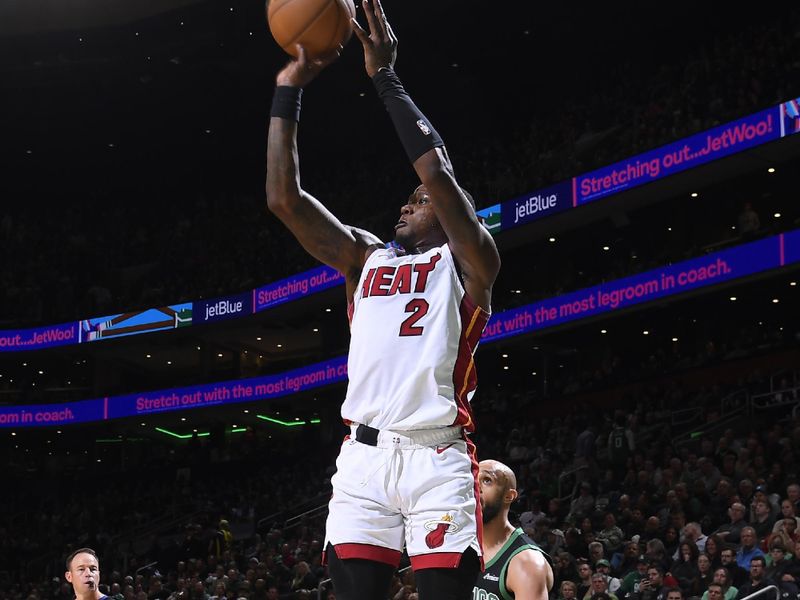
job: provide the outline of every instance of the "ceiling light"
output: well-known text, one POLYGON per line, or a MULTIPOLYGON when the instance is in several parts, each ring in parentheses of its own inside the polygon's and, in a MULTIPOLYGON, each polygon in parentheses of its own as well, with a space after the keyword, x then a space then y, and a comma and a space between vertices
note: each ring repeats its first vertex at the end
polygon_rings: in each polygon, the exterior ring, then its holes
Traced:
POLYGON ((556 241, 555 237, 550 237, 548 241, 552 243, 556 241))
POLYGON ((774 213, 774 218, 779 218, 781 217, 781 213, 779 212, 774 213))
POLYGON ((692 194, 691 192, 691 197, 694 198, 698 197, 699 194, 697 192, 693 192, 692 194))
POLYGON ((643 335, 649 335, 649 331, 647 330, 643 330, 643 335))
POLYGON ((775 168, 771 167, 767 169, 768 173, 774 173, 776 171, 775 168))
POLYGON ((732 296, 730 297, 730 301, 736 301, 738 297, 732 296))

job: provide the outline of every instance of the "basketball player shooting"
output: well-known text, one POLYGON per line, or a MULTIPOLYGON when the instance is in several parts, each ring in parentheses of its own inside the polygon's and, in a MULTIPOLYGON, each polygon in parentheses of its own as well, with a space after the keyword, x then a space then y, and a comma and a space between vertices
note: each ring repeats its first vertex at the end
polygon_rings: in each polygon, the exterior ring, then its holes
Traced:
POLYGON ((384 600, 404 549, 409 553, 421 600, 468 600, 481 566, 481 522, 475 447, 466 435, 475 429, 469 402, 477 386, 473 356, 490 313, 491 291, 501 263, 492 236, 480 225, 470 199, 456 181, 441 137, 413 102, 393 70, 398 42, 378 0, 363 1, 369 31, 354 23, 355 33, 363 45, 366 70, 387 110, 403 146, 421 182, 401 206, 393 244, 384 244, 373 234, 341 223, 322 203, 301 188, 296 139, 302 91, 339 53, 311 60, 304 49, 277 74, 268 139, 266 188, 268 205, 312 256, 345 274, 351 334, 348 362, 349 384, 341 412, 351 431, 340 448, 326 528, 326 555, 338 600, 384 600))

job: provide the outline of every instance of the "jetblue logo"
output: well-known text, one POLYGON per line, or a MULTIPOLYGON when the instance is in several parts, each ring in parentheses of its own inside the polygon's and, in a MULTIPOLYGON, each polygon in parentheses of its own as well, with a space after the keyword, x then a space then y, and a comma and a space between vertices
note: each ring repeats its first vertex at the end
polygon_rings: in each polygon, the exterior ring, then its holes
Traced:
POLYGON ((193 307, 193 313, 195 322, 199 321, 203 323, 243 316, 252 313, 252 296, 248 294, 242 294, 240 295, 232 296, 205 301, 196 302, 193 307))
POLYGON ((517 204, 515 210, 515 217, 514 224, 518 223, 522 219, 544 212, 555 207, 558 200, 558 194, 543 195, 539 194, 528 198, 527 200, 517 204))
POLYGON ((229 316, 243 311, 243 302, 240 301, 236 302, 232 302, 227 300, 223 300, 206 306, 205 316, 204 320, 209 320, 209 318, 216 316, 229 316))

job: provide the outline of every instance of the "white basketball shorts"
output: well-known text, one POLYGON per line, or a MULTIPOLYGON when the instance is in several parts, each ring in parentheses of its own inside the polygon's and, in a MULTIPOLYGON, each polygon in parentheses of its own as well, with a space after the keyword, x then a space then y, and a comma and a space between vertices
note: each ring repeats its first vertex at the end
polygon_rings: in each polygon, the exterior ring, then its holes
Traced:
POLYGON ((346 437, 337 460, 337 471, 332 480, 333 490, 326 527, 326 543, 332 543, 340 559, 361 558, 398 566, 404 547, 408 552, 413 569, 438 568, 457 568, 464 551, 471 546, 481 556, 482 525, 477 482, 478 468, 474 443, 464 439, 460 427, 410 432, 380 431, 376 447, 356 441, 354 424, 351 435, 346 437))

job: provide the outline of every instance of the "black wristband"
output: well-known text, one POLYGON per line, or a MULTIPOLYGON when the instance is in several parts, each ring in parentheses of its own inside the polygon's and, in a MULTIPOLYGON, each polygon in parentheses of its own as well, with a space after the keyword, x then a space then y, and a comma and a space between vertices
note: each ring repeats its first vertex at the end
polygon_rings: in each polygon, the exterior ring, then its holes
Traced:
POLYGON ((390 67, 382 67, 372 78, 373 83, 391 118, 401 142, 409 159, 413 163, 421 156, 433 148, 444 146, 444 143, 438 133, 424 115, 413 102, 395 73, 390 67))
POLYGON ((302 88, 289 86, 277 86, 274 93, 270 113, 270 117, 277 117, 299 122, 301 105, 302 92, 302 88))

